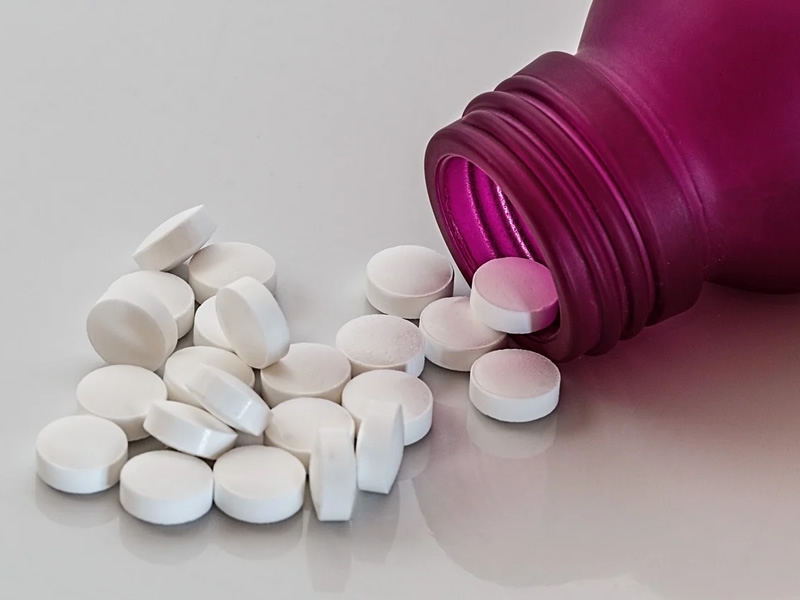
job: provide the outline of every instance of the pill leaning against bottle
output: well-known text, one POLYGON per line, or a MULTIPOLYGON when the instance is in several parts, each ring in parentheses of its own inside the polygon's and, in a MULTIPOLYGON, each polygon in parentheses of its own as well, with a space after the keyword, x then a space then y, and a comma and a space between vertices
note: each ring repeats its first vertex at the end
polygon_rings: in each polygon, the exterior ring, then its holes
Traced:
POLYGON ((550 414, 557 406, 559 399, 561 376, 555 364, 541 354, 519 349, 506 349, 489 353, 480 358, 474 363, 470 375, 469 396, 472 403, 480 412, 499 421, 510 422, 527 422, 542 418, 550 414))
POLYGON ((425 365, 424 338, 417 326, 399 317, 388 315, 365 315, 351 320, 340 328, 336 336, 336 347, 351 361, 353 377, 369 371, 383 369, 402 371, 416 377, 420 375, 425 365))
POLYGON ((189 283, 196 294, 198 303, 202 303, 217 293, 221 288, 245 276, 252 277, 264 285, 275 295, 277 288, 277 273, 276 262, 272 255, 261 248, 252 244, 237 242, 224 242, 208 245, 193 256, 189 263, 189 283))
POLYGON ((270 420, 271 412, 264 400, 249 386, 231 374, 211 366, 200 364, 187 382, 187 387, 207 411, 235 430, 254 435, 262 435, 270 420))
POLYGON ((145 270, 165 271, 175 268, 200 250, 213 234, 216 228, 215 224, 211 219, 203 205, 199 205, 177 214, 163 222, 147 236, 134 253, 134 259, 140 267, 145 270))
POLYGON ((138 519, 152 524, 163 525, 175 525, 187 523, 197 520, 210 510, 213 500, 213 477, 211 468, 201 459, 170 450, 162 450, 143 453, 129 460, 122 469, 120 477, 120 503, 127 512, 138 519))
POLYGON ((229 373, 242 381, 252 388, 255 382, 255 375, 252 369, 233 353, 218 348, 202 346, 184 348, 175 352, 166 362, 164 366, 164 381, 167 387, 169 399, 201 407, 200 402, 188 388, 186 384, 193 375, 198 365, 203 364, 215 367, 229 373))
POLYGON ((245 522, 259 524, 273 523, 287 519, 299 511, 303 504, 306 478, 306 471, 299 460, 282 449, 262 446, 247 446, 234 449, 218 459, 213 468, 214 482, 214 502, 219 509, 230 517, 245 522))
POLYGON ((409 319, 418 319, 423 309, 434 300, 452 295, 454 282, 454 270, 449 260, 431 249, 412 245, 402 245, 385 249, 374 255, 367 264, 366 273, 366 296, 372 306, 383 313, 409 319))
POLYGON ((394 402, 400 404, 403 412, 405 445, 412 445, 424 437, 432 427, 433 395, 429 387, 421 380, 406 373, 388 370, 376 370, 357 376, 346 385, 342 395, 342 405, 353 417, 358 428, 365 417, 372 402, 394 402))
POLYGON ((122 276, 113 282, 108 288, 110 292, 124 296, 128 292, 142 291, 151 293, 166 305, 176 323, 178 337, 180 338, 187 334, 192 328, 195 311, 195 295, 188 283, 176 275, 159 271, 137 271, 122 276))
POLYGON ((112 421, 124 431, 129 441, 136 441, 149 436, 143 427, 144 420, 153 402, 167 399, 167 388, 161 378, 151 371, 143 368, 129 365, 109 365, 91 372, 84 377, 77 386, 76 395, 79 404, 86 412, 112 421))
POLYGON ((236 432, 218 419, 200 408, 179 402, 171 401, 154 402, 145 420, 144 428, 152 436, 167 446, 184 453, 208 459, 216 459, 234 446, 237 439, 236 432))
POLYGON ((36 462, 38 475, 49 486, 64 492, 76 494, 90 494, 105 490, 115 485, 119 480, 120 472, 128 456, 128 440, 122 429, 111 421, 92 415, 78 415, 65 417, 52 422, 42 429, 36 439, 36 462))
POLYGON ((425 339, 425 348, 426 358, 433 363, 446 369, 465 372, 469 371, 473 364, 480 356, 502 347, 506 342, 506 334, 494 330, 480 322, 474 315, 468 297, 456 297, 437 300, 424 309, 420 317, 419 327, 425 339))
POLYGON ((299 397, 313 397, 324 398, 341 404, 341 394, 344 387, 351 377, 351 364, 345 355, 335 348, 323 344, 311 343, 296 343, 290 345, 287 355, 275 363, 261 370, 260 377, 262 396, 272 408, 289 399, 299 397))
POLYGON ((550 271, 543 265, 527 258, 509 257, 492 260, 479 267, 473 277, 470 301, 473 312, 477 319, 489 327, 498 331, 513 334, 528 334, 545 329, 554 322, 558 314, 558 298, 556 288, 550 271))
POLYGON ((310 456, 309 469, 309 485, 314 508, 318 521, 347 521, 351 519, 356 499, 357 485, 357 470, 352 438, 347 430, 340 428, 322 428, 317 431, 317 437, 310 456))
POLYGON ((404 430, 402 408, 399 403, 388 401, 371 401, 368 406, 360 425, 356 442, 356 453, 358 488, 363 491, 385 494, 390 492, 399 471, 404 451, 404 430))
POLYGON ((355 436, 355 425, 352 415, 340 405, 324 399, 303 397, 291 399, 276 406, 272 411, 272 419, 265 433, 265 440, 267 445, 279 447, 289 452, 298 458, 307 469, 311 452, 315 443, 318 430, 324 428, 343 428, 353 440, 355 436))
POLYGON ((261 282, 247 275, 218 290, 216 304, 217 314, 223 332, 238 356, 252 368, 262 369, 278 361, 288 353, 290 342, 290 334, 287 321, 272 293, 261 282))

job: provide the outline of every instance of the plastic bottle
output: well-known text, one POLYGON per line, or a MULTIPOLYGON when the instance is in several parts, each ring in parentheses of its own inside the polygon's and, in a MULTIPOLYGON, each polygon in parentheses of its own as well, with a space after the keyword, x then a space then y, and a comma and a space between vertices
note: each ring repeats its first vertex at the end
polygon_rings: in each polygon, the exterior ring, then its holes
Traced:
POLYGON ((577 54, 547 53, 469 104, 462 118, 438 132, 428 146, 425 165, 428 190, 436 218, 456 262, 469 281, 477 266, 496 256, 527 256, 546 263, 553 273, 560 297, 560 318, 549 330, 516 341, 562 362, 585 353, 602 353, 645 328, 688 309, 697 299, 704 280, 765 292, 800 292, 800 35, 800 1, 786 0, 594 0, 577 54))

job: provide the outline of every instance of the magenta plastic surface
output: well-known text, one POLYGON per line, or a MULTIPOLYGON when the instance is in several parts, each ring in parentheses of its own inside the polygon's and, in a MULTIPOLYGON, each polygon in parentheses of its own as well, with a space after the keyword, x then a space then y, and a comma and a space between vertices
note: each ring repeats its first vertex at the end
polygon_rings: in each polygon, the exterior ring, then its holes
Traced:
POLYGON ((456 262, 469 281, 479 264, 497 256, 526 256, 545 262, 554 274, 560 301, 560 320, 545 332, 516 340, 559 361, 610 350, 617 342, 694 305, 704 280, 765 292, 800 292, 800 34, 800 1, 788 0, 594 0, 577 54, 548 53, 470 104, 461 119, 435 134, 428 147, 425 167, 429 193, 436 218, 456 262))

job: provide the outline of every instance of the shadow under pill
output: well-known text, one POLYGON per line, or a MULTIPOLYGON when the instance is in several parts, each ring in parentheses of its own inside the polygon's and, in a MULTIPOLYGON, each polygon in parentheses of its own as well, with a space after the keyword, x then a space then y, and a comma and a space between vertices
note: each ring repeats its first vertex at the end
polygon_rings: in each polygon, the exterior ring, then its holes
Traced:
POLYGON ((309 575, 313 589, 317 592, 337 593, 345 590, 351 573, 353 554, 353 530, 351 522, 319 522, 312 510, 307 516, 306 539, 306 553, 309 575))
POLYGON ((109 523, 118 517, 121 510, 118 500, 118 485, 108 490, 94 494, 82 495, 64 493, 49 487, 37 477, 34 486, 34 495, 36 507, 46 518, 55 523, 76 528, 91 528, 109 523))
POLYGON ((131 516, 118 506, 119 516, 119 533, 123 547, 132 555, 148 563, 163 565, 175 565, 182 564, 200 555, 206 548, 210 539, 212 516, 208 514, 194 522, 181 525, 162 526, 146 523, 131 516))
POLYGON ((398 486, 396 483, 388 495, 369 493, 359 493, 357 499, 351 526, 351 533, 353 541, 353 557, 363 562, 373 564, 384 564, 392 547, 397 533, 400 513, 400 496, 398 486))
POLYGON ((259 525, 241 522, 231 518, 214 509, 212 516, 214 523, 214 543, 228 554, 237 558, 248 560, 272 560, 286 555, 298 545, 303 535, 303 515, 302 511, 287 519, 276 523, 259 525))

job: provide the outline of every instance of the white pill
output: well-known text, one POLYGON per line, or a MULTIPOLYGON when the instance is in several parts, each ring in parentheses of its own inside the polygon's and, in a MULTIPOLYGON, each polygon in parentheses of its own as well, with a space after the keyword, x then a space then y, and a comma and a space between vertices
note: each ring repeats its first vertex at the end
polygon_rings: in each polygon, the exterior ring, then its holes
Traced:
POLYGON ((351 415, 340 405, 324 399, 300 397, 292 399, 277 405, 272 411, 272 419, 265 433, 265 440, 268 445, 279 447, 289 452, 298 458, 307 468, 319 428, 343 428, 353 440, 355 434, 355 424, 351 415))
POLYGON ((417 326, 399 317, 388 315, 367 315, 350 320, 340 328, 336 336, 336 347, 351 361, 353 377, 372 370, 386 369, 406 372, 415 377, 419 376, 424 368, 425 360, 423 335, 417 326))
POLYGON ((298 343, 290 345, 287 355, 275 363, 261 370, 260 375, 262 395, 272 408, 289 399, 299 397, 314 397, 323 398, 340 403, 342 390, 351 377, 351 366, 347 357, 337 349, 326 345, 314 343, 298 343))
POLYGON ((198 302, 201 303, 215 295, 222 288, 245 276, 253 277, 275 294, 277 289, 277 279, 276 262, 272 255, 256 245, 239 242, 223 242, 207 246, 194 255, 189 263, 189 282, 195 292, 198 302))
POLYGON ((163 450, 144 453, 137 456, 126 463, 122 470, 120 480, 120 502, 124 510, 136 518, 149 523, 160 525, 177 525, 197 520, 209 511, 213 502, 213 476, 211 468, 201 459, 174 451, 163 450))
POLYGON ((178 339, 176 322, 166 305, 155 296, 146 292, 128 292, 124 297, 107 292, 91 309, 87 319, 86 328, 90 342, 99 356, 109 364, 126 364, 138 366, 152 370, 158 369, 175 348, 178 339))
POLYGON ((216 226, 202 204, 175 215, 162 223, 146 237, 134 253, 133 258, 143 270, 167 271, 176 267, 198 252, 214 233, 216 226))
POLYGON ((199 365, 187 383, 187 388, 207 411, 234 429, 253 435, 262 435, 269 422, 271 414, 269 408, 262 398, 249 386, 234 376, 220 369, 206 365, 199 365))
POLYGON ((489 327, 498 331, 514 334, 527 334, 545 329, 555 321, 558 313, 558 298, 556 288, 551 274, 548 268, 528 258, 508 257, 489 261, 480 267, 474 274, 470 299, 472 309, 477 319, 489 327))
POLYGON ((354 378, 344 389, 342 397, 342 405, 353 417, 358 428, 365 417, 372 401, 381 401, 401 404, 403 413, 405 445, 410 445, 422 439, 429 431, 432 425, 433 397, 431 390, 424 382, 417 378, 402 372, 382 370, 368 372, 354 378))
POLYGON ((397 402, 373 401, 369 405, 360 426, 356 444, 356 453, 358 484, 359 490, 385 494, 389 493, 397 477, 403 457, 404 445, 404 432, 402 408, 397 402))
POLYGON ((287 321, 272 293, 256 279, 248 276, 241 278, 219 290, 216 303, 217 315, 223 331, 237 355, 246 363, 256 369, 264 368, 283 358, 288 353, 290 342, 290 334, 287 321))
POLYGON ((353 439, 345 429, 318 429, 316 441, 311 453, 309 467, 309 486, 313 503, 318 521, 347 521, 351 519, 355 503, 357 488, 357 475, 356 460, 353 444, 353 439))
POLYGON ((442 298, 428 305, 420 316, 419 327, 425 339, 425 353, 428 360, 441 367, 452 370, 467 372, 477 358, 489 352, 501 348, 506 342, 506 334, 493 330, 476 319, 472 313, 469 297, 442 298))
POLYGON ((45 426, 38 435, 36 442, 37 473, 47 485, 64 492, 78 494, 89 494, 105 490, 115 485, 119 480, 120 471, 128 457, 128 440, 122 429, 111 421, 92 415, 80 415, 61 418, 45 426))
POLYGON ((169 401, 161 401, 153 404, 144 422, 144 428, 152 436, 167 446, 176 450, 203 458, 215 459, 234 446, 237 439, 236 432, 215 417, 200 408, 179 402, 169 401))
POLYGON ((144 420, 153 402, 167 399, 167 390, 163 381, 153 372, 143 368, 129 365, 111 365, 96 370, 86 375, 78 384, 76 394, 79 405, 88 413, 110 420, 119 426, 125 433, 129 442, 149 437, 143 426, 144 420))
POLYGON ((368 301, 378 310, 384 313, 404 318, 417 319, 424 308, 433 301, 453 295, 454 271, 449 259, 428 248, 411 245, 402 245, 383 250, 372 257, 367 266, 366 273, 366 293, 368 301))
POLYGON ((124 275, 111 284, 109 292, 123 297, 131 291, 143 291, 151 293, 165 304, 176 322, 178 338, 182 337, 190 331, 194 320, 195 304, 195 298, 194 293, 188 283, 176 275, 159 271, 139 271, 124 275))
POLYGON ((184 348, 174 353, 166 362, 164 366, 164 381, 167 387, 169 399, 201 407, 199 401, 186 386, 187 382, 194 374, 199 365, 208 365, 225 371, 236 377, 252 388, 255 382, 255 375, 252 369, 233 353, 217 348, 205 346, 184 348))
POLYGON ((216 297, 214 296, 202 303, 197 310, 194 317, 193 342, 194 346, 208 346, 215 347, 232 352, 233 349, 222 330, 216 311, 216 297))
POLYGON ((223 456, 214 464, 214 502, 221 511, 233 518, 244 522, 261 524, 278 522, 287 519, 299 511, 303 504, 306 478, 305 469, 298 459, 281 449, 261 446, 248 446, 234 449, 223 456))
POLYGON ((558 368, 548 358, 536 353, 519 349, 506 349, 489 353, 480 358, 474 363, 470 375, 469 396, 472 403, 481 413, 498 420, 506 422, 527 422, 542 418, 551 413, 558 405, 561 377, 558 368))

